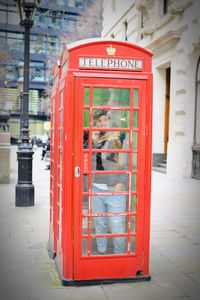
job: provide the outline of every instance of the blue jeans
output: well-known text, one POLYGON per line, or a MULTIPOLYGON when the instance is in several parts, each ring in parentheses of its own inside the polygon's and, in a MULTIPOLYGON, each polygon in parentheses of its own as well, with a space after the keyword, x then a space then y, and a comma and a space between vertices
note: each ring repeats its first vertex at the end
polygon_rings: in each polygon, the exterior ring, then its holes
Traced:
MULTIPOLYGON (((122 195, 102 195, 98 196, 92 196, 92 213, 121 213, 126 212, 126 196, 122 195)), ((99 217, 95 217, 94 220, 95 234, 108 234, 108 227, 111 233, 115 234, 125 233, 125 224, 126 216, 113 216, 107 217, 101 216, 99 217)), ((125 253, 126 243, 126 237, 113 237, 114 251, 115 254, 125 253)), ((107 238, 97 238, 97 248, 98 252, 105 253, 107 248, 107 238)), ((104 191, 94 186, 93 185, 92 192, 102 192, 104 191)))

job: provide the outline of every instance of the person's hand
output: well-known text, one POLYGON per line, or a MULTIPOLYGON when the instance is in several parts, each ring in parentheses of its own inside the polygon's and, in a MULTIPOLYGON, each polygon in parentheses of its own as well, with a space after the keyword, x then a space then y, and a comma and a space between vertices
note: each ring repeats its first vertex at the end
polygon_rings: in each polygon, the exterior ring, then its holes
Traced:
POLYGON ((95 131, 93 132, 92 133, 92 141, 96 144, 97 144, 101 141, 99 141, 100 132, 99 131, 95 131))
POLYGON ((117 183, 114 187, 115 191, 118 192, 125 191, 125 185, 122 183, 117 183))

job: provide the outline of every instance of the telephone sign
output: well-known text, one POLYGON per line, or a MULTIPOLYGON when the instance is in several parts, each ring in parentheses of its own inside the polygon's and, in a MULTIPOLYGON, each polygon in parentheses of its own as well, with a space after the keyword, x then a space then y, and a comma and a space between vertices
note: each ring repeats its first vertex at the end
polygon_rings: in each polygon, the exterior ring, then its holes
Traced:
POLYGON ((91 68, 114 69, 119 69, 124 70, 122 69, 129 70, 142 70, 142 60, 122 59, 103 58, 87 57, 80 57, 79 60, 79 67, 82 68, 88 68, 93 69, 91 68))
POLYGON ((125 282, 150 279, 149 268, 150 203, 151 169, 151 147, 152 89, 151 52, 132 44, 113 40, 91 39, 65 46, 61 55, 59 72, 55 72, 55 77, 52 95, 51 121, 53 125, 51 130, 51 134, 54 144, 51 149, 51 189, 50 252, 54 254, 56 265, 61 281, 65 285, 76 285, 112 282, 117 281, 125 282))

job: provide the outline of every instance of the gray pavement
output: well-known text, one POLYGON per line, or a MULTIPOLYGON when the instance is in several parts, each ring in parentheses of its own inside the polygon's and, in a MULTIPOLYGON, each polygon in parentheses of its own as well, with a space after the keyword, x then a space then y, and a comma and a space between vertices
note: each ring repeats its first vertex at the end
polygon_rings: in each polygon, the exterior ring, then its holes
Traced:
POLYGON ((151 250, 150 254, 151 260, 150 267, 152 279, 148 282, 142 282, 82 287, 64 287, 60 285, 54 265, 54 261, 49 258, 47 248, 49 221, 49 171, 45 169, 47 162, 40 160, 41 148, 34 153, 33 170, 33 179, 35 187, 35 207, 19 208, 15 207, 15 186, 17 179, 16 147, 12 147, 11 166, 11 184, 0 184, 0 300, 94 300, 170 300, 195 300, 200 299, 200 181, 191 179, 170 180, 166 174, 152 173, 151 237, 151 250))

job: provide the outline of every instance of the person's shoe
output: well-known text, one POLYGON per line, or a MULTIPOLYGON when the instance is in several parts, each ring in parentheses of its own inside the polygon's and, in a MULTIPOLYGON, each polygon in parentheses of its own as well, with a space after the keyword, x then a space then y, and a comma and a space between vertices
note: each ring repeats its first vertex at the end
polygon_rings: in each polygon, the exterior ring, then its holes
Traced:
POLYGON ((106 254, 106 250, 104 251, 99 251, 98 249, 98 254, 101 255, 105 255, 106 254))

